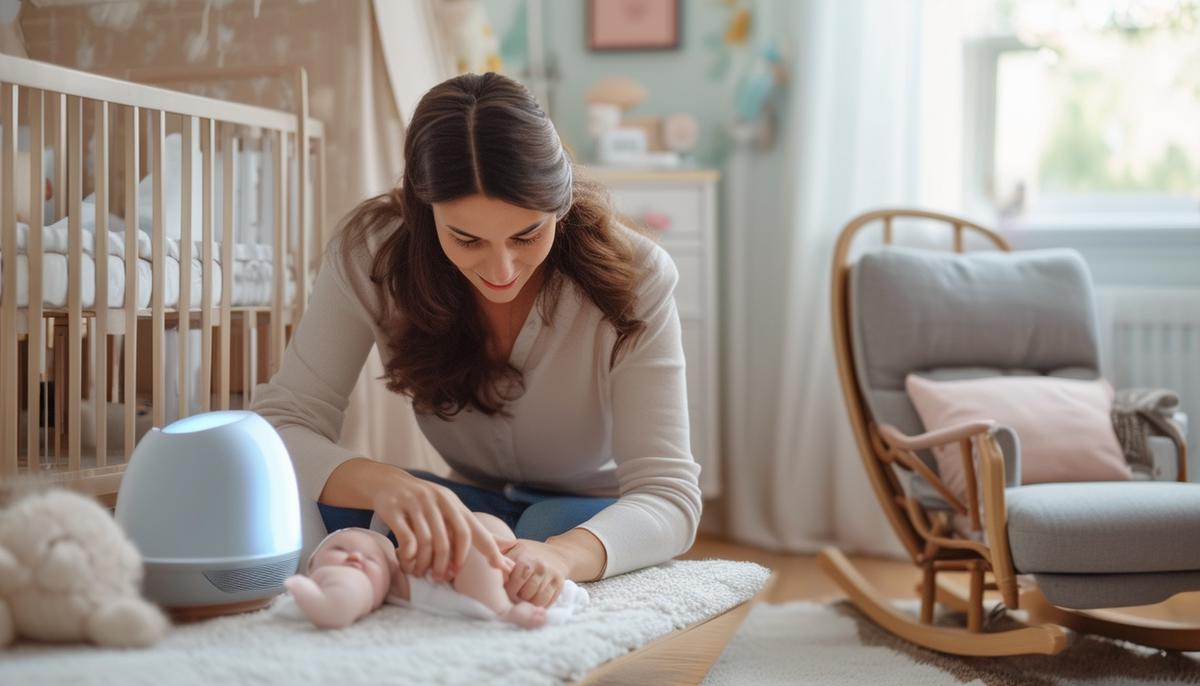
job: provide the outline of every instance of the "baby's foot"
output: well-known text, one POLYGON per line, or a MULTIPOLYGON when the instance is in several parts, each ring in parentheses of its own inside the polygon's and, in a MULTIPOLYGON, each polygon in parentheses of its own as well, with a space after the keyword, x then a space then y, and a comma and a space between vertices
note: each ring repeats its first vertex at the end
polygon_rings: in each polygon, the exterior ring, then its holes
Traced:
POLYGON ((353 613, 348 611, 346 605, 337 603, 315 582, 309 576, 295 575, 283 581, 285 588, 290 592, 303 614, 319 628, 343 628, 354 621, 353 613))
POLYGON ((501 618, 506 621, 528 629, 539 628, 546 624, 547 618, 545 608, 538 607, 528 602, 521 601, 515 604, 501 618))
POLYGON ((306 615, 311 614, 325 605, 325 595, 321 588, 309 577, 301 575, 293 575, 284 581, 285 588, 293 597, 297 605, 304 611, 306 615))

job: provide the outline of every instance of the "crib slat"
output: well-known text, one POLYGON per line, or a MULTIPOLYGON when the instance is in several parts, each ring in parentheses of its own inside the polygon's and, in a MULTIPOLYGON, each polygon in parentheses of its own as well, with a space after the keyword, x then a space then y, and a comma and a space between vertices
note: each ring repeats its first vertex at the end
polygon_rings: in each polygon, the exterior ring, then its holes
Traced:
POLYGON ((67 187, 67 168, 66 164, 67 144, 67 96, 63 94, 55 94, 52 106, 54 110, 54 221, 59 221, 66 211, 67 187))
POLYGON ((309 113, 308 82, 306 70, 301 67, 296 70, 296 92, 299 100, 296 142, 296 152, 298 175, 298 216, 297 223, 299 235, 299 255, 295 262, 296 268, 297 290, 293 322, 298 323, 306 308, 308 297, 308 283, 307 276, 309 253, 308 245, 310 237, 308 229, 308 217, 309 153, 308 121, 309 113))
POLYGON ((0 192, 0 219, 3 235, 2 241, 4 290, 0 300, 3 328, 0 334, 0 426, 3 430, 0 440, 0 474, 15 474, 18 468, 17 451, 17 430, 19 413, 17 391, 17 295, 16 178, 17 127, 19 99, 17 86, 3 83, 0 87, 0 124, 3 128, 3 183, 0 192))
POLYGON ((64 351, 66 347, 65 335, 57 317, 51 317, 46 320, 50 330, 51 348, 51 356, 53 368, 52 377, 54 381, 53 387, 54 391, 53 402, 54 466, 59 467, 63 453, 63 436, 65 432, 66 398, 66 384, 62 382, 66 377, 66 364, 64 351))
POLYGON ((311 269, 314 274, 319 267, 325 242, 324 228, 325 224, 326 190, 325 141, 323 137, 317 137, 316 142, 316 177, 315 186, 317 193, 315 200, 311 231, 316 242, 313 264, 305 266, 306 272, 311 269))
POLYGON ((953 230, 954 252, 958 253, 962 253, 964 248, 964 228, 962 224, 954 223, 953 226, 953 230))
POLYGON ((272 269, 273 282, 272 295, 272 313, 270 321, 268 368, 268 375, 272 375, 277 370, 282 357, 284 341, 284 306, 286 291, 286 276, 285 247, 287 220, 287 195, 289 166, 286 162, 288 138, 286 132, 278 131, 275 138, 275 172, 274 217, 275 221, 272 269))
MULTIPOLYGON (((43 321, 43 236, 45 201, 45 184, 31 182, 30 195, 30 215, 27 254, 29 269, 29 302, 27 312, 28 345, 27 396, 27 462, 29 470, 37 469, 41 459, 41 422, 40 417, 45 339, 43 321)), ((29 103, 30 151, 30 179, 44 179, 44 95, 42 90, 28 89, 26 95, 29 103)))
POLYGON ((233 292, 233 278, 234 204, 235 156, 238 139, 233 135, 235 126, 225 123, 222 127, 223 145, 223 233, 221 244, 222 285, 220 307, 220 339, 219 344, 220 366, 219 370, 220 398, 219 408, 227 411, 230 407, 231 366, 230 361, 231 308, 233 292))
POLYGON ((138 184, 140 179, 139 158, 139 134, 140 110, 136 107, 127 107, 125 114, 125 262, 125 330, 123 338, 124 355, 124 382, 122 396, 124 404, 124 449, 126 461, 132 454, 136 439, 137 322, 139 291, 137 266, 138 262, 138 184))
POLYGON ((108 193, 109 188, 108 169, 108 103, 95 100, 94 107, 95 142, 93 175, 95 198, 95 277, 96 281, 94 306, 95 314, 95 328, 92 339, 95 373, 92 395, 95 413, 96 466, 107 465, 108 369, 107 363, 108 321, 108 193))
POLYGON ((885 245, 891 245, 893 242, 893 229, 892 222, 893 218, 892 215, 888 215, 883 218, 883 241, 885 245))
POLYGON ((253 390, 257 380, 257 357, 258 353, 257 334, 257 310, 249 309, 245 314, 243 335, 244 339, 243 370, 244 383, 243 387, 246 400, 245 406, 248 407, 253 398, 253 390))
POLYGON ((152 356, 152 421, 154 426, 161 427, 165 424, 165 397, 164 340, 165 318, 164 312, 166 283, 165 266, 164 178, 165 174, 164 149, 165 143, 165 111, 155 110, 149 113, 149 143, 152 147, 148 172, 152 177, 153 205, 152 247, 151 324, 152 356))
POLYGON ((177 417, 181 418, 189 415, 188 372, 189 367, 188 342, 190 327, 191 293, 192 229, 191 223, 192 211, 192 154, 194 121, 192 117, 182 115, 181 168, 180 267, 177 340, 178 368, 178 404, 177 417))
MULTIPOLYGON (((206 412, 211 409, 212 351, 212 301, 214 268, 213 241, 214 148, 215 142, 213 119, 200 119, 201 131, 202 165, 202 281, 201 308, 201 361, 199 394, 201 401, 200 411, 206 412)), ((228 166, 224 173, 229 174, 228 166)))
POLYGON ((83 165, 82 140, 82 98, 70 95, 67 99, 67 135, 68 141, 67 162, 69 179, 68 184, 68 302, 67 343, 68 384, 67 413, 68 469, 75 472, 80 469, 82 423, 81 418, 82 380, 82 245, 83 241, 82 220, 82 169, 83 165))

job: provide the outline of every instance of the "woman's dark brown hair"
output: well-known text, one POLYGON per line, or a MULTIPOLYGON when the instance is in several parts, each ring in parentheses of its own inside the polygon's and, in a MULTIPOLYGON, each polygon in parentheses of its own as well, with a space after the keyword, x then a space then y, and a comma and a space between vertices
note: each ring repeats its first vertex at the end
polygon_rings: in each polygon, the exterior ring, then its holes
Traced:
POLYGON ((371 280, 381 288, 389 305, 380 322, 389 333, 392 352, 384 374, 389 390, 411 396, 415 410, 448 419, 468 406, 490 415, 501 412, 521 384, 521 373, 507 362, 489 357, 484 320, 470 285, 441 249, 430 203, 444 202, 479 193, 523 208, 554 213, 558 217, 553 246, 544 264, 546 292, 539 315, 548 321, 560 294, 563 278, 573 282, 602 312, 618 334, 609 363, 646 325, 634 317, 636 273, 630 244, 615 220, 606 189, 577 175, 554 127, 528 90, 515 81, 495 73, 461 75, 435 86, 419 101, 405 136, 405 172, 400 185, 357 206, 342 223, 341 252, 347 262, 374 232, 386 235, 372 263, 371 280))

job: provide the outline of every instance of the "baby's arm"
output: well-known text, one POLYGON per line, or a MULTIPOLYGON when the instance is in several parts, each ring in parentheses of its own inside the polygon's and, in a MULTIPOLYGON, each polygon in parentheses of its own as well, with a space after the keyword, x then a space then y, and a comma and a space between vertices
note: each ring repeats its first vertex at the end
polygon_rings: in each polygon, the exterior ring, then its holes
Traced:
MULTIPOLYGON (((476 600, 496 612, 499 618, 527 628, 538 628, 546 622, 545 610, 526 602, 512 603, 504 587, 505 582, 504 573, 490 565, 485 557, 471 546, 466 561, 452 583, 455 590, 476 600)), ((487 513, 473 513, 491 533, 500 538, 513 538, 513 533, 503 521, 487 513)))
POLYGON ((366 572, 347 566, 332 565, 315 569, 310 576, 296 575, 285 580, 284 585, 293 596, 297 604, 310 621, 320 628, 341 628, 349 625, 374 609, 375 592, 366 572))

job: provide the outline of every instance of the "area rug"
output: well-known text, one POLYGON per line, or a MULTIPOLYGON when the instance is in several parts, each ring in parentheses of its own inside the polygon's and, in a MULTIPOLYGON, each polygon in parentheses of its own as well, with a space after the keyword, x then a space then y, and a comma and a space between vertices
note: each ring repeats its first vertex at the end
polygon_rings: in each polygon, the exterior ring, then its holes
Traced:
POLYGON ((958 658, 923 649, 885 632, 847 603, 823 604, 797 602, 779 605, 756 605, 711 672, 704 684, 745 686, 817 684, 861 686, 865 684, 922 685, 1043 686, 1157 684, 1200 684, 1200 653, 1170 653, 1091 636, 1071 635, 1068 647, 1057 656, 1021 656, 1005 658, 958 658))
POLYGON ((667 634, 719 614, 751 598, 765 584, 770 571, 754 563, 709 560, 678 561, 586 585, 592 602, 566 623, 530 631, 495 622, 439 617, 396 606, 385 606, 350 627, 335 631, 319 631, 303 619, 290 597, 282 596, 266 610, 174 628, 162 642, 146 650, 112 650, 86 646, 52 647, 25 643, 0 652, 0 684, 39 686, 109 684, 125 686, 169 686, 247 684, 334 684, 338 686, 400 684, 550 684, 579 678, 597 666, 667 634))

